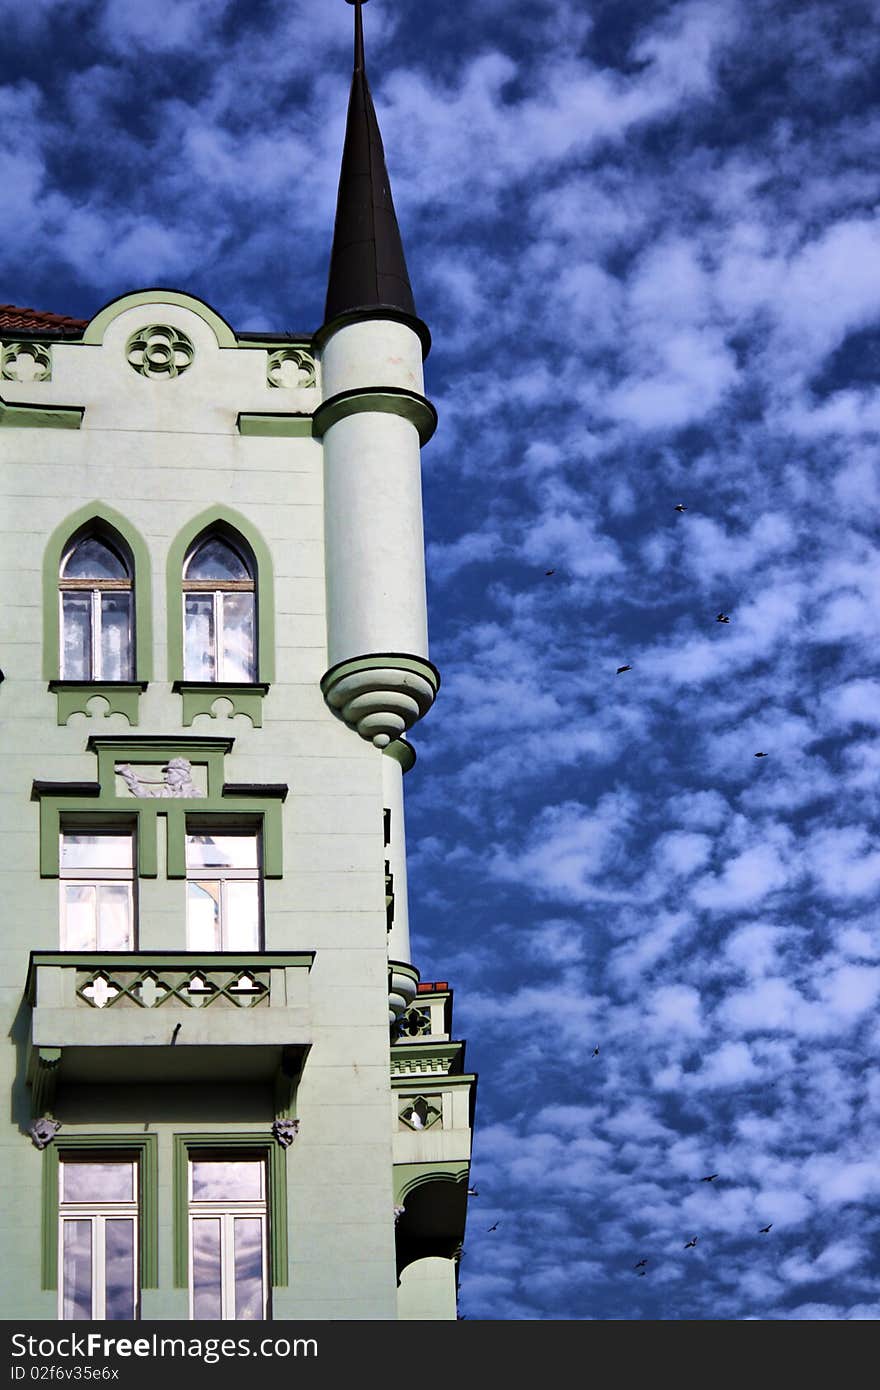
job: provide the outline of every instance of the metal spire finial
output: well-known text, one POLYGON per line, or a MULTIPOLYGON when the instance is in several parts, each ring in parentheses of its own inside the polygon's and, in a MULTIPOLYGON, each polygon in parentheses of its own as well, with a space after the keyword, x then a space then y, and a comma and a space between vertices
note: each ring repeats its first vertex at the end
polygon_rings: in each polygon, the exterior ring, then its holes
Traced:
POLYGON ((354 51, 354 71, 365 72, 364 40, 363 33, 362 6, 367 0, 348 0, 346 2, 355 6, 355 28, 354 51))

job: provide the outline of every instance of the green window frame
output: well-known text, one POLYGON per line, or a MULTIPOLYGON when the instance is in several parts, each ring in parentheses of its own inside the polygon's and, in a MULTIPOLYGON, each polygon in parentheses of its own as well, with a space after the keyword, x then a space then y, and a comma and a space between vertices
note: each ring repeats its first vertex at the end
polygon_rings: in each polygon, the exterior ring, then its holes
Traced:
POLYGON ((58 1290, 59 1166, 61 1155, 75 1154, 79 1156, 120 1151, 133 1153, 137 1160, 138 1184, 138 1235, 140 1288, 158 1288, 158 1140, 156 1134, 74 1135, 52 1141, 43 1152, 42 1183, 42 1218, 41 1287, 45 1290, 58 1290))
MULTIPOLYGON (((215 699, 224 693, 224 683, 184 682, 184 636, 182 586, 184 561, 194 542, 213 532, 250 551, 253 557, 256 600, 256 676, 252 685, 226 687, 229 691, 246 693, 274 680, 275 619, 274 614, 274 578, 270 552, 256 528, 241 514, 229 508, 216 506, 204 511, 190 521, 178 534, 169 548, 166 573, 168 641, 168 676, 176 687, 181 683, 205 699, 213 688, 215 699)), ((207 710, 195 708, 193 713, 210 712, 210 703, 207 710)))
POLYGON ((265 1159, 267 1176, 268 1248, 269 1281, 272 1287, 286 1287, 288 1283, 287 1190, 287 1152, 274 1138, 261 1134, 200 1134, 188 1133, 174 1135, 173 1170, 173 1227, 174 1285, 178 1288, 187 1288, 189 1279, 189 1203, 188 1172, 190 1156, 193 1151, 240 1154, 245 1152, 265 1159))
MULTIPOLYGON (((43 670, 45 680, 61 683, 60 647, 59 576, 63 556, 72 542, 92 529, 126 551, 131 559, 134 596, 134 681, 127 684, 147 683, 151 678, 152 640, 151 569, 148 549, 140 534, 119 512, 95 501, 81 508, 63 520, 53 532, 44 551, 43 572, 43 670)), ((84 684, 91 687, 94 694, 108 682, 97 681, 84 683, 63 681, 64 686, 84 684)))

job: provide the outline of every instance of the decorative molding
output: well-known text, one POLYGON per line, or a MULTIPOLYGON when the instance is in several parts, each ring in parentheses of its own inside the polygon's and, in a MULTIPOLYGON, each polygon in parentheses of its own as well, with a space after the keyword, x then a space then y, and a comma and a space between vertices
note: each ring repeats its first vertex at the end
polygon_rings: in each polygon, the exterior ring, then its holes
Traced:
POLYGON ((214 719, 220 718, 214 707, 219 700, 227 700, 231 706, 230 717, 243 714, 249 718, 253 727, 258 728, 262 726, 262 702, 271 687, 266 683, 245 684, 198 682, 175 680, 171 688, 182 696, 182 722, 185 727, 190 727, 197 716, 206 715, 214 719))
POLYGON ((108 302, 89 323, 82 336, 82 343, 88 345, 102 345, 105 330, 119 315, 132 308, 145 306, 170 305, 188 310, 203 320, 212 330, 220 348, 236 348, 238 344, 235 334, 229 324, 209 305, 196 297, 171 288, 156 287, 122 295, 108 302))
POLYGON ((49 680, 48 689, 57 696, 57 725, 65 726, 73 714, 80 713, 86 717, 99 718, 117 714, 124 715, 131 727, 137 727, 139 720, 139 697, 147 688, 147 681, 129 682, 97 682, 49 680), (103 713, 90 708, 90 703, 96 697, 106 701, 107 709, 103 713))
POLYGON ((377 387, 344 391, 325 400, 313 414, 313 434, 320 439, 338 421, 360 413, 387 413, 397 415, 412 424, 418 432, 420 445, 424 446, 434 434, 438 423, 436 409, 426 397, 403 388, 377 387))
POLYGON ((164 775, 162 779, 141 779, 128 763, 116 763, 116 772, 122 779, 134 798, 203 798, 205 793, 192 782, 192 766, 188 759, 181 757, 172 757, 162 769, 164 775))
MULTIPOLYGON (((27 1068, 27 1081, 31 1088, 32 1115, 35 1121, 52 1117, 56 1089, 62 1055, 61 1047, 33 1047, 30 1053, 27 1068)), ((35 1139, 38 1147, 45 1147, 35 1139)))
POLYGON ((104 969, 90 970, 78 967, 76 994, 89 1008, 104 1009, 126 1003, 145 1009, 161 1007, 175 1000, 186 1008, 203 1009, 219 1003, 236 1008, 250 1008, 262 1004, 268 1006, 270 1001, 270 983, 268 970, 235 968, 206 962, 200 966, 170 968, 161 971, 117 964, 111 973, 104 969))
POLYGON ((337 316, 323 325, 312 336, 312 346, 317 351, 321 351, 334 333, 352 324, 369 321, 387 321, 401 323, 412 330, 421 342, 423 360, 427 358, 431 345, 431 334, 424 321, 394 306, 379 305, 355 308, 337 316))
POLYGON ((9 402, 0 397, 0 427, 11 428, 39 428, 77 430, 81 428, 85 408, 61 405, 49 406, 37 403, 9 402))
POLYGON ((432 1042, 400 1041, 392 1045, 390 1059, 391 1079, 427 1075, 464 1076, 463 1068, 465 1045, 463 1041, 436 1041, 432 1042))
POLYGON ((126 344, 126 358, 130 366, 141 375, 153 380, 165 380, 177 377, 187 370, 194 360, 195 350, 191 339, 180 330, 171 325, 153 324, 138 330, 129 337, 126 344))
POLYGON ((316 363, 312 353, 302 348, 289 346, 269 351, 267 363, 267 384, 274 388, 313 388, 316 384, 316 363))
POLYGON ((388 970, 389 1008, 389 1022, 394 1025, 397 1019, 409 1006, 416 996, 419 977, 419 972, 412 964, 390 961, 388 970))
POLYGON ((440 686, 440 676, 436 667, 426 659, 403 653, 376 653, 341 662, 330 668, 321 679, 321 689, 328 706, 365 739, 384 750, 427 713, 433 703, 440 686))
POLYGON ((44 1117, 32 1122, 28 1128, 34 1146, 39 1150, 45 1150, 48 1145, 55 1137, 61 1127, 61 1123, 55 1119, 44 1117))
POLYGON ((20 341, 0 345, 0 378, 20 383, 39 382, 50 380, 52 375, 51 345, 42 343, 20 341))
POLYGON ((442 1127, 442 1110, 432 1102, 441 1098, 420 1096, 405 1101, 399 1108, 398 1113, 401 1124, 414 1131, 426 1130, 438 1124, 442 1127))
POLYGON ((239 412, 236 421, 236 426, 240 435, 250 437, 280 437, 313 438, 312 413, 288 412, 239 412))
POLYGON ((412 1039, 431 1034, 432 1028, 430 1010, 411 1006, 396 1021, 393 1034, 396 1039, 412 1039))
POLYGON ((296 1118, 280 1118, 273 1121, 272 1130, 277 1142, 285 1149, 290 1147, 296 1138, 299 1132, 301 1121, 296 1118))

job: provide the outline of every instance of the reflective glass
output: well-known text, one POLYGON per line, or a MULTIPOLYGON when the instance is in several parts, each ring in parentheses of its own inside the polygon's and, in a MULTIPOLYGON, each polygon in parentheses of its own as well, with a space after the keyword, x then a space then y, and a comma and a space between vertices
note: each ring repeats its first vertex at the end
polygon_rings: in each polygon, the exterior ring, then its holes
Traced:
POLYGON ((228 880, 226 886, 225 919, 223 925, 223 949, 239 951, 260 950, 259 934, 260 923, 259 904, 259 884, 252 880, 228 880))
POLYGON ((193 1159, 191 1163, 192 1177, 192 1200, 200 1201, 258 1200, 263 1197, 263 1180, 264 1162, 260 1159, 212 1160, 193 1159))
POLYGON ((253 591, 233 591, 223 594, 223 680, 229 682, 252 682, 256 679, 254 626, 255 601, 253 591))
POLYGON ((125 579, 129 577, 128 568, 117 553, 96 537, 86 537, 77 544, 64 563, 61 574, 65 578, 114 579, 125 579))
POLYGON ((89 1320, 92 1316, 92 1222, 87 1219, 63 1221, 62 1281, 63 1295, 63 1320, 89 1320))
POLYGON ((133 676, 131 629, 132 591, 108 591, 101 594, 101 631, 100 678, 106 680, 130 680, 133 676))
POLYGON ((192 1265, 193 1319, 220 1320, 222 1316, 221 1265, 221 1223, 219 1218, 199 1218, 192 1221, 192 1265))
POLYGON ((96 918, 97 889, 95 885, 80 883, 64 883, 63 888, 63 937, 62 946, 64 950, 95 950, 97 941, 96 918))
POLYGON ((254 834, 232 835, 201 833, 186 835, 186 861, 189 868, 214 867, 224 867, 245 869, 257 867, 257 838, 254 834))
POLYGON ((235 1320, 261 1320, 263 1316, 263 1261, 262 1222, 259 1217, 234 1217, 234 1256, 235 1320))
POLYGON ((186 679, 213 681, 215 676, 214 602, 212 593, 187 593, 185 597, 185 643, 184 674, 186 679))
POLYGON ((132 898, 130 885, 124 883, 99 885, 98 941, 97 949, 104 951, 111 950, 129 950, 132 946, 132 898))
POLYGON ((71 869, 98 869, 133 868, 133 840, 131 834, 84 833, 64 831, 61 836, 61 867, 71 869))
POLYGON ((132 1201, 135 1197, 135 1160, 109 1160, 75 1161, 64 1159, 61 1164, 62 1180, 62 1202, 109 1202, 132 1201))
POLYGON ((185 578, 191 580, 246 580, 252 577, 250 572, 241 555, 227 543, 218 537, 209 537, 192 554, 185 568, 185 578))
POLYGON ((91 645, 91 594, 86 592, 62 593, 62 628, 61 677, 66 680, 92 680, 91 645))
POLYGON ((220 930, 220 898, 221 884, 217 882, 198 882, 190 881, 187 885, 187 949, 191 951, 216 951, 221 949, 220 930))
POLYGON ((133 1320, 135 1316, 134 1220, 130 1218, 112 1218, 105 1221, 105 1290, 106 1309, 105 1316, 107 1320, 133 1320))

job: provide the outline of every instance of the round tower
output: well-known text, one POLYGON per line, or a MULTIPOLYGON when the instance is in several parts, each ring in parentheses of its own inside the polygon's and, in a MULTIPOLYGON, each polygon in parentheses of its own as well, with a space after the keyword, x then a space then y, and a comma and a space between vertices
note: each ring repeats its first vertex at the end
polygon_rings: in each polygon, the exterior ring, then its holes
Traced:
POLYGON ((343 152, 324 323, 313 338, 322 362, 323 400, 314 417, 314 431, 324 446, 328 669, 321 682, 325 701, 363 737, 381 749, 403 734, 431 707, 439 686, 439 674, 428 658, 420 448, 433 434, 437 414, 423 392, 422 362, 431 345, 427 326, 417 317, 389 182, 382 141, 365 70, 361 0, 347 0, 356 7, 354 65, 343 152))

